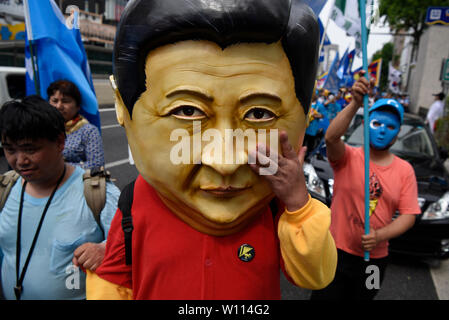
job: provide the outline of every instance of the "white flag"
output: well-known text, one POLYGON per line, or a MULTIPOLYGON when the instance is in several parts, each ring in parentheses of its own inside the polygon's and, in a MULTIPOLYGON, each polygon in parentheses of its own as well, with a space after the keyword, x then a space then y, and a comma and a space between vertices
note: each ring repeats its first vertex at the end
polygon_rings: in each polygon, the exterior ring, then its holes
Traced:
POLYGON ((358 0, 336 0, 331 12, 331 19, 341 28, 346 31, 347 35, 355 37, 356 43, 356 50, 361 52, 361 20, 359 10, 358 0))
POLYGON ((402 72, 396 69, 392 66, 392 62, 390 60, 389 65, 389 73, 388 78, 389 86, 389 90, 395 94, 399 94, 400 90, 400 85, 402 72))

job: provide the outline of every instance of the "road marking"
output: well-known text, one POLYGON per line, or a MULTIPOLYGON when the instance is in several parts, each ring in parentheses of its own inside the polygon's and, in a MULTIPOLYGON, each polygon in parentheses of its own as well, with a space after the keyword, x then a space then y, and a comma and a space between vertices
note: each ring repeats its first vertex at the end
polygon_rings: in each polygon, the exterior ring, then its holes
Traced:
POLYGON ((449 259, 444 259, 446 260, 442 260, 440 266, 436 268, 430 268, 431 275, 434 283, 439 300, 449 300, 449 276, 448 278, 449 270, 449 259))
POLYGON ((112 125, 106 125, 101 127, 101 129, 108 129, 112 128, 121 127, 119 124, 116 124, 112 125))
POLYGON ((118 166, 128 163, 129 163, 129 159, 122 159, 124 160, 119 160, 114 162, 108 163, 107 162, 105 166, 107 169, 118 166))

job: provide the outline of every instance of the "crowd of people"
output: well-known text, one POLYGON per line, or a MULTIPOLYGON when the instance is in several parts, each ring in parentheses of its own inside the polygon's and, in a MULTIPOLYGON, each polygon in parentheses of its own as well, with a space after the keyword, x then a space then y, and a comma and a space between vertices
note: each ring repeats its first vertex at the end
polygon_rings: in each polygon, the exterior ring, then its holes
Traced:
MULTIPOLYGON (((305 143, 309 151, 315 149, 323 139, 330 124, 337 114, 345 108, 351 102, 353 97, 352 92, 352 88, 342 87, 335 94, 326 89, 317 89, 313 98, 311 108, 308 119, 309 123, 305 135, 305 143)), ((445 93, 442 92, 433 94, 435 101, 430 105, 424 122, 429 126, 430 130, 434 135, 440 122, 441 132, 444 125, 441 121, 445 115, 444 108, 445 93)), ((407 94, 394 94, 390 92, 381 92, 374 87, 368 94, 369 107, 377 101, 381 99, 393 99, 401 104, 405 112, 409 112, 410 101, 407 94)))
POLYGON ((387 264, 388 241, 409 229, 419 213, 416 178, 412 166, 388 151, 398 136, 408 102, 405 96, 398 99, 373 93, 373 83, 362 77, 350 88, 342 88, 334 93, 324 90, 313 91, 316 66, 307 58, 318 54, 318 22, 302 2, 248 0, 252 10, 240 10, 241 1, 224 1, 212 11, 201 1, 190 1, 187 6, 175 0, 165 0, 158 3, 161 8, 148 1, 138 1, 127 7, 117 33, 114 59, 115 73, 113 83, 118 123, 125 128, 140 176, 121 191, 108 179, 104 184, 103 204, 99 217, 94 215, 85 191, 85 169, 94 170, 105 163, 100 131, 80 115, 81 95, 74 84, 62 79, 50 85, 47 100, 34 96, 6 103, 0 110, 0 133, 6 159, 16 173, 15 180, 2 178, 4 205, 0 212, 1 286, 5 299, 231 299, 254 300, 281 299, 279 270, 295 285, 313 290, 312 300, 373 299, 379 289, 366 288, 366 263, 362 255, 368 251, 382 278, 387 264), (279 128, 279 153, 275 156, 277 171, 270 175, 260 173, 272 160, 261 145, 246 157, 258 159, 255 163, 223 164, 202 154, 201 162, 176 164, 167 161, 174 145, 164 139, 176 130, 187 128, 193 120, 202 121, 217 131, 233 128, 279 128), (335 178, 333 202, 330 209, 307 193, 303 167, 306 148, 300 145, 305 130, 307 148, 313 148, 313 138, 324 137, 335 178), (367 94, 370 100, 370 197, 373 201, 370 234, 364 233, 364 149, 349 147, 341 139, 367 94), (197 30, 207 30, 201 39, 197 38, 197 30), (215 11, 223 7, 224 12, 221 16, 215 11), (248 43, 248 37, 258 40, 248 43), (400 215, 393 221, 396 210, 400 215))

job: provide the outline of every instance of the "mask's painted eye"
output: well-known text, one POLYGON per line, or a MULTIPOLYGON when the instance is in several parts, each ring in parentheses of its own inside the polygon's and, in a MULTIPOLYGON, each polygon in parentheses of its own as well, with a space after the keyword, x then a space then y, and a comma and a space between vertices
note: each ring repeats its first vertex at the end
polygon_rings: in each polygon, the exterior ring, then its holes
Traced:
POLYGON ((260 108, 254 108, 250 110, 244 115, 244 119, 249 121, 256 122, 260 122, 273 120, 276 116, 274 113, 266 109, 260 108))
POLYGON ((206 117, 206 115, 204 112, 197 108, 192 106, 181 106, 177 108, 170 112, 170 116, 171 115, 179 119, 190 120, 198 120, 202 119, 206 117))
POLYGON ((380 127, 381 125, 382 124, 378 121, 373 121, 372 124, 374 127, 380 127))
POLYGON ((396 126, 392 125, 387 125, 387 128, 390 130, 396 130, 396 126))

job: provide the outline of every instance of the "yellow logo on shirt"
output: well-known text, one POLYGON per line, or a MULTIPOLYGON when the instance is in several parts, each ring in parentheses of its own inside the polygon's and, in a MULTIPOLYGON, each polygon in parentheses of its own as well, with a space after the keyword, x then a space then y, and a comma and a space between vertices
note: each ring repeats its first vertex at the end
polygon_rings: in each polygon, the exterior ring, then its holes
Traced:
POLYGON ((251 245, 247 244, 242 244, 244 245, 241 245, 238 251, 238 255, 239 259, 245 262, 249 262, 250 261, 254 258, 255 254, 255 250, 254 249, 251 245))

